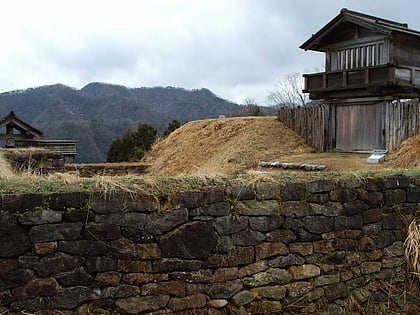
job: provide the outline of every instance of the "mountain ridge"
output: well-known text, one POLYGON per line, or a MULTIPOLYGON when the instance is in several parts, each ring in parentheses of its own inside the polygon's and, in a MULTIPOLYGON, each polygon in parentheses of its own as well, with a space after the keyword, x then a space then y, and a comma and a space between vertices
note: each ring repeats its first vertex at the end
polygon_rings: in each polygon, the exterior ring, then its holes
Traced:
POLYGON ((6 116, 12 109, 18 117, 44 132, 46 139, 78 139, 78 151, 77 162, 100 162, 105 160, 109 145, 112 140, 123 135, 127 130, 134 127, 139 123, 147 123, 157 128, 159 132, 163 132, 170 121, 175 119, 182 122, 213 117, 221 115, 230 116, 242 110, 241 106, 217 96, 209 90, 204 88, 190 90, 176 87, 143 87, 131 88, 121 85, 96 82, 92 82, 79 89, 74 88, 61 84, 55 84, 26 89, 0 93, 0 115, 6 116))

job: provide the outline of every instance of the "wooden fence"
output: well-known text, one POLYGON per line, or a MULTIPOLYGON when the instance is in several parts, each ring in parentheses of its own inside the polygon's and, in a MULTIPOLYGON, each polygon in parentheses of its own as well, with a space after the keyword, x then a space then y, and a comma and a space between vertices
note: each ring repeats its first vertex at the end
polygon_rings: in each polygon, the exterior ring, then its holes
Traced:
MULTIPOLYGON (((278 112, 278 119, 298 134, 304 138, 305 142, 319 152, 334 150, 335 147, 329 138, 334 137, 335 131, 335 119, 330 120, 330 110, 329 105, 322 104, 314 107, 288 108, 280 108, 278 112)), ((406 101, 398 100, 393 102, 388 101, 382 103, 383 115, 384 119, 383 124, 385 131, 385 142, 386 148, 390 151, 397 150, 402 142, 406 139, 415 135, 420 132, 420 101, 406 101)))
POLYGON ((302 137, 303 137, 306 143, 316 150, 320 152, 326 151, 327 126, 329 119, 329 112, 328 105, 320 105, 313 107, 287 108, 280 108, 278 112, 278 119, 302 137))
POLYGON ((387 146, 387 150, 392 151, 398 149, 399 145, 406 139, 415 135, 420 132, 420 101, 412 101, 406 102, 398 100, 393 102, 385 102, 385 131, 387 146))

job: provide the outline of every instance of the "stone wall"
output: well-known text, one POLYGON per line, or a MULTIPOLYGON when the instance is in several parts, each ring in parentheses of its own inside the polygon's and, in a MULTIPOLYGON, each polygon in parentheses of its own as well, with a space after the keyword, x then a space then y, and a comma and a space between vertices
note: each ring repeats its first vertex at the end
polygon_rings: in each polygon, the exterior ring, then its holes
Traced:
POLYGON ((402 307, 408 303, 416 303, 409 291, 403 244, 406 237, 406 226, 420 211, 420 178, 395 176, 379 179, 349 180, 338 182, 327 180, 283 185, 263 182, 244 187, 210 187, 201 191, 175 193, 164 198, 125 195, 103 196, 99 194, 74 193, 3 195, 1 199, 0 230, 0 310, 21 311, 36 311, 40 309, 74 310, 79 314, 95 314, 95 310, 111 310, 116 314, 191 314, 259 314, 284 312, 297 313, 337 313, 360 305, 386 303, 402 307))

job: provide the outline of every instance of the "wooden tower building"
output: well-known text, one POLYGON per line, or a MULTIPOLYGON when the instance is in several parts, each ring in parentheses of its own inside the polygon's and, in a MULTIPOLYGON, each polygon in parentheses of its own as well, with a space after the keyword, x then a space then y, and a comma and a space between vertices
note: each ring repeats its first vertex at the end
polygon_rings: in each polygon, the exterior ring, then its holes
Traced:
MULTIPOLYGON (((310 99, 317 100, 326 106, 327 110, 324 139, 324 151, 366 151, 374 149, 393 149, 397 142, 402 141, 404 136, 399 134, 401 128, 410 128, 414 130, 406 130, 406 137, 419 131, 420 125, 419 105, 413 108, 414 117, 397 117, 395 106, 401 99, 412 99, 420 97, 420 32, 409 29, 407 24, 400 23, 344 9, 339 14, 299 47, 303 49, 325 53, 325 72, 319 73, 304 74, 305 84, 304 92, 309 93, 310 99), (406 127, 407 119, 416 120, 406 127)), ((408 116, 407 109, 402 109, 403 115, 408 116)))

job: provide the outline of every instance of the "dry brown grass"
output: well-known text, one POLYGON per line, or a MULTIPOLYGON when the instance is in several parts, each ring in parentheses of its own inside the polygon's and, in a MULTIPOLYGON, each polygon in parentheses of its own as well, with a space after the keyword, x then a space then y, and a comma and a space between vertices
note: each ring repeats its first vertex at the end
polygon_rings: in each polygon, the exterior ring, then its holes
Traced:
POLYGON ((195 174, 230 174, 242 172, 243 170, 257 167, 259 162, 263 160, 274 160, 296 154, 311 153, 311 148, 304 143, 303 139, 290 129, 285 126, 274 117, 239 117, 236 118, 213 119, 189 122, 175 131, 166 138, 154 145, 152 151, 145 157, 144 162, 152 164, 148 172, 154 175, 195 174))
POLYGON ((401 145, 398 151, 392 154, 391 158, 388 164, 390 166, 402 168, 420 168, 420 134, 418 134, 405 140, 401 145))
POLYGON ((12 168, 10 164, 4 157, 2 153, 0 151, 0 178, 11 178, 17 175, 14 174, 14 173, 12 168))
POLYGON ((404 242, 405 248, 405 255, 410 269, 416 276, 420 277, 420 228, 415 218, 411 223, 408 228, 407 237, 405 243, 404 242))

